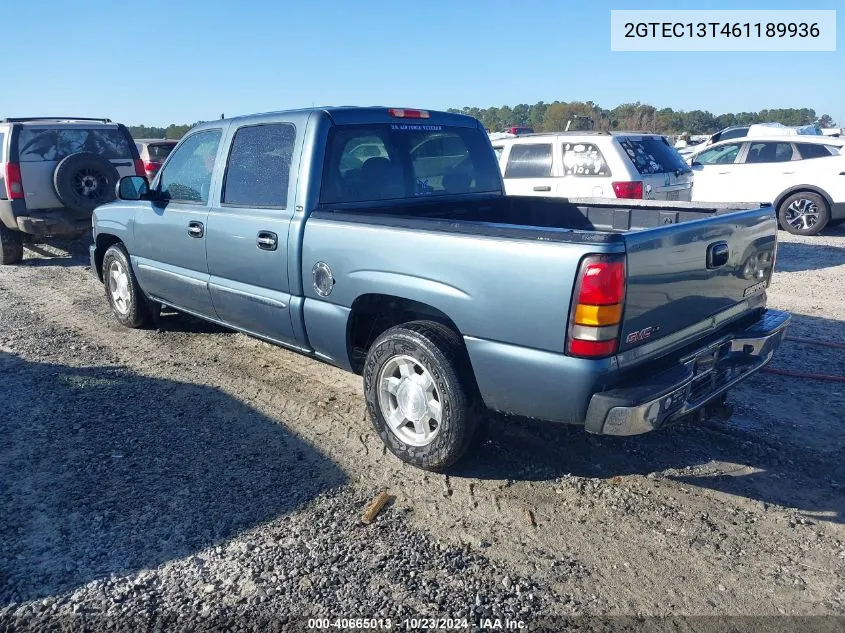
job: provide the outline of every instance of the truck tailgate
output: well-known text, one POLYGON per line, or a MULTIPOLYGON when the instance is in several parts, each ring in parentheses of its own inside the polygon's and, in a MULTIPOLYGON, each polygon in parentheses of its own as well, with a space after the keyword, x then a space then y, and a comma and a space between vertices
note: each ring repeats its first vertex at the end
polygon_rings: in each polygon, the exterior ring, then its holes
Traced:
MULTIPOLYGON (((702 330, 693 326, 707 324, 709 328, 717 327, 718 320, 714 316, 733 309, 737 316, 758 306, 771 277, 777 240, 777 223, 772 207, 718 214, 702 219, 626 233, 624 237, 627 254, 627 291, 619 349, 620 353, 667 338, 684 340, 683 330, 692 328, 691 336, 702 330)), ((649 349, 664 348, 660 345, 649 345, 649 349)))

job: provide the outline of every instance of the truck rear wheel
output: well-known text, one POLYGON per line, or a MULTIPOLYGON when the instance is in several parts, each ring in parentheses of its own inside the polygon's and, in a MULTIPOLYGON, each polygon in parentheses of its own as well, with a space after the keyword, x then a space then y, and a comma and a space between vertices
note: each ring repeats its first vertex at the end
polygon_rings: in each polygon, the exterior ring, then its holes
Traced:
POLYGON ((123 245, 118 243, 111 246, 107 249, 103 257, 103 279, 107 298, 114 314, 120 323, 127 327, 134 328, 139 328, 147 324, 151 317, 148 301, 137 282, 136 278, 130 264, 128 255, 123 245))
POLYGON ((429 321, 414 321, 389 329, 379 336, 369 349, 364 368, 364 388, 368 411, 374 428, 391 452, 404 461, 420 468, 433 471, 444 471, 460 459, 471 445, 478 426, 478 414, 475 404, 474 383, 460 336, 448 327, 429 321))
POLYGON ((5 265, 15 264, 21 262, 23 258, 23 234, 18 231, 13 231, 0 223, 0 264, 5 265))

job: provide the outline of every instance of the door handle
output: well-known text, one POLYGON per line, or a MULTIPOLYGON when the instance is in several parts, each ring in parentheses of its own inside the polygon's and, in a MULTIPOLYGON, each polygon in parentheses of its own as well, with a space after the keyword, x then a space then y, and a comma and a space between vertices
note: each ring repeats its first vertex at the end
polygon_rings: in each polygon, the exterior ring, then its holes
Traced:
POLYGON ((259 249, 270 251, 276 251, 278 244, 278 238, 277 234, 269 231, 260 231, 257 236, 256 244, 259 249))
POLYGON ((551 187, 549 186, 534 186, 532 191, 541 192, 547 192, 551 191, 551 187))
POLYGON ((188 233, 191 237, 198 238, 202 238, 204 234, 204 226, 202 222, 196 221, 191 221, 188 225, 188 233))
POLYGON ((707 269, 714 269, 719 268, 727 264, 729 255, 729 248, 727 242, 722 241, 709 244, 707 251, 707 269))
POLYGON ((781 172, 786 175, 793 174, 795 173, 794 169, 793 171, 787 171, 781 172))
POLYGON ((716 172, 720 175, 728 174, 732 172, 729 170, 727 171, 722 171, 716 172))

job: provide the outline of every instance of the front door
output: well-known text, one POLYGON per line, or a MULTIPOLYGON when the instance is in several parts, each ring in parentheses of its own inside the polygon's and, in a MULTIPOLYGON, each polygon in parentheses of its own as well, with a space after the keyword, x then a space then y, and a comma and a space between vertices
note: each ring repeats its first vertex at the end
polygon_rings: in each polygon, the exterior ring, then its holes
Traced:
POLYGON ((288 344, 296 344, 291 318, 291 299, 288 273, 288 231, 293 213, 294 188, 290 186, 290 175, 297 130, 291 122, 242 126, 234 131, 220 195, 211 208, 208 218, 207 236, 209 288, 218 319, 233 326, 270 340, 288 344))
POLYGON ((710 147, 694 157, 691 165, 694 175, 692 190, 692 200, 707 202, 741 202, 736 197, 739 193, 735 184, 737 178, 735 162, 739 156, 742 146, 742 142, 735 142, 710 147))
POLYGON ((197 132, 183 140, 169 158, 156 180, 154 189, 160 193, 162 201, 148 202, 136 212, 132 263, 141 286, 148 295, 170 305, 198 315, 215 318, 208 287, 209 274, 206 259, 206 244, 208 208, 214 166, 219 148, 222 130, 212 129, 197 132))

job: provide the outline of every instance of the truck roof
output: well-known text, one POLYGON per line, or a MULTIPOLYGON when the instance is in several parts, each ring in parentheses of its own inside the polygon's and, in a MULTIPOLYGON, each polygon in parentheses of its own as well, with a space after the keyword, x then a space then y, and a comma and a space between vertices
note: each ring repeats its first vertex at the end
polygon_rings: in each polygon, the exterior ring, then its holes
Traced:
MULTIPOLYGON (((466 127, 477 127, 481 124, 471 116, 434 110, 422 110, 428 114, 428 118, 414 118, 391 115, 390 111, 421 110, 416 108, 405 108, 386 106, 324 106, 276 111, 239 116, 226 119, 227 123, 233 121, 239 124, 252 121, 263 122, 291 115, 303 116, 315 112, 322 112, 332 119, 335 124, 353 124, 402 122, 419 125, 432 124, 466 127)), ((205 122, 192 129, 203 129, 220 125, 218 120, 205 122)))

